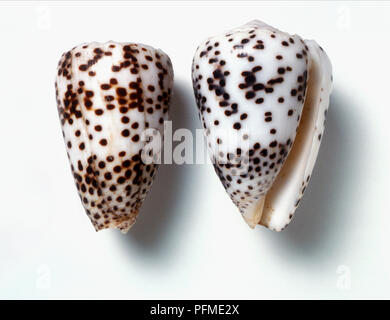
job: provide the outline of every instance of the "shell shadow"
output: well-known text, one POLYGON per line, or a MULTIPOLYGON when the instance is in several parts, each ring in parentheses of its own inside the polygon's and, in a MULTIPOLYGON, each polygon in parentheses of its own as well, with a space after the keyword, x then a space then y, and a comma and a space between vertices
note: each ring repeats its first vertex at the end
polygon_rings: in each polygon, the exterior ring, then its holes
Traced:
POLYGON ((354 115, 350 114, 345 106, 350 106, 351 102, 336 89, 332 92, 326 123, 325 132, 315 167, 306 192, 296 212, 293 220, 286 230, 280 233, 269 231, 265 237, 281 250, 286 250, 288 256, 305 256, 311 259, 314 257, 322 259, 338 253, 342 249, 342 245, 346 240, 345 235, 350 233, 345 231, 348 226, 349 213, 344 212, 343 203, 349 199, 354 200, 356 188, 345 182, 345 177, 357 175, 358 166, 351 165, 359 154, 358 146, 351 142, 351 121, 353 121, 354 131, 359 130, 359 122, 354 115))
MULTIPOLYGON (((188 219, 183 214, 183 201, 189 201, 191 196, 192 189, 189 185, 188 181, 196 181, 196 166, 190 165, 179 165, 174 163, 172 164, 161 164, 158 171, 150 192, 147 196, 141 209, 136 223, 129 231, 126 235, 118 235, 119 240, 133 258, 135 254, 142 255, 143 260, 150 258, 154 260, 162 259, 167 261, 171 259, 171 255, 176 251, 178 243, 183 243, 184 236, 183 231, 184 219, 188 219)), ((197 124, 197 117, 196 108, 191 104, 195 103, 193 96, 192 87, 187 85, 184 80, 176 79, 174 85, 173 94, 170 109, 170 119, 172 120, 173 132, 179 128, 186 128, 194 132, 197 124)))

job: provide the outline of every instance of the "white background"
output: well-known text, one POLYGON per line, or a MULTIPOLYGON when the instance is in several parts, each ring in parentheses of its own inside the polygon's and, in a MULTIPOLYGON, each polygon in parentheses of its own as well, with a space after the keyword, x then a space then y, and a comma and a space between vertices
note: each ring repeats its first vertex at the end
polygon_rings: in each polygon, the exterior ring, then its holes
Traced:
POLYGON ((389 209, 390 119, 389 58, 390 4, 385 2, 259 2, 176 2, 132 2, 6 3, 0 3, 0 135, 1 139, 0 212, 0 298, 166 298, 270 299, 275 298, 390 298, 390 215, 389 209), (110 40, 140 42, 161 48, 171 56, 175 72, 175 86, 171 115, 176 128, 185 127, 194 130, 199 126, 190 78, 192 56, 199 41, 257 18, 288 32, 315 39, 329 54, 334 67, 334 88, 324 137, 316 166, 309 187, 292 223, 283 233, 275 233, 260 227, 250 231, 225 192, 211 165, 162 166, 137 222, 126 236, 112 230, 96 233, 83 210, 70 172, 57 114, 54 92, 54 76, 61 53, 82 42, 110 40))

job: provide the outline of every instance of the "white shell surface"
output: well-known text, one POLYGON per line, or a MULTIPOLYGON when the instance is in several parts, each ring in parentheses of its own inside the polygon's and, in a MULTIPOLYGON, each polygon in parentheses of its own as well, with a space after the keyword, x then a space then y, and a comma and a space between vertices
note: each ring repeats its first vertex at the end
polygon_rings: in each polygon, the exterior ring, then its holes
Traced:
MULTIPOLYGON (((309 46, 298 36, 282 32, 259 21, 253 21, 245 25, 218 36, 209 38, 198 47, 193 60, 193 84, 200 117, 204 127, 210 155, 216 171, 229 195, 238 208, 249 225, 253 228, 260 220, 264 205, 269 208, 267 218, 271 217, 270 212, 274 209, 267 200, 267 194, 277 178, 293 145, 300 122, 306 91, 306 83, 309 65, 309 46), (241 162, 231 162, 235 158, 240 158, 241 162)), ((287 211, 281 207, 280 215, 272 214, 273 223, 268 220, 262 224, 275 230, 280 230, 285 227, 284 221, 288 220, 292 210, 287 211)), ((315 157, 314 152, 303 155, 314 166, 315 157)), ((294 192, 294 205, 301 189, 302 179, 299 179, 299 191, 294 192)), ((292 184, 297 184, 298 180, 294 179, 292 184)))
POLYGON ((142 44, 128 43, 117 43, 112 41, 102 44, 97 42, 80 45, 63 54, 58 66, 56 85, 57 104, 68 156, 78 191, 84 207, 96 230, 107 228, 117 228, 125 232, 133 225, 143 201, 151 187, 157 168, 156 164, 143 164, 140 153, 146 142, 142 140, 142 133, 147 129, 156 129, 163 135, 163 121, 168 119, 169 102, 173 83, 173 69, 169 58, 164 52, 142 44))

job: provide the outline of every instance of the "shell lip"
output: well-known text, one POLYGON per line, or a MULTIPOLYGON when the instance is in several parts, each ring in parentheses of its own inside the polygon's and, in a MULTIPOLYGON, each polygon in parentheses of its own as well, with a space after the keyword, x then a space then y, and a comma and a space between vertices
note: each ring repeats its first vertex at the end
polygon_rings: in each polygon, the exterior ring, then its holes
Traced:
POLYGON ((304 40, 310 49, 307 88, 302 113, 295 140, 287 158, 273 184, 271 188, 266 195, 264 210, 259 224, 276 231, 283 231, 292 219, 295 212, 305 191, 311 176, 318 153, 324 128, 325 115, 329 104, 329 97, 332 90, 331 73, 331 63, 321 47, 313 40, 308 41, 304 40), (283 195, 289 198, 287 202, 282 200, 283 195), (276 214, 278 211, 283 211, 283 214, 276 214))

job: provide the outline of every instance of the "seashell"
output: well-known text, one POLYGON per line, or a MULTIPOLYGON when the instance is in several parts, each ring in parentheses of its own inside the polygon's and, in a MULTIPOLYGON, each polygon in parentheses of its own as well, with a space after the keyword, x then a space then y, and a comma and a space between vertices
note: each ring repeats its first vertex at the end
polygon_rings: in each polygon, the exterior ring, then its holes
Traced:
POLYGON ((125 233, 135 222, 140 208, 151 186, 157 170, 157 165, 153 163, 144 163, 142 159, 142 150, 147 142, 142 135, 145 129, 156 130, 163 135, 163 122, 168 119, 168 111, 173 82, 173 69, 169 57, 163 52, 146 45, 133 43, 118 43, 110 41, 105 43, 94 42, 80 45, 63 54, 59 62, 56 83, 56 96, 59 115, 68 156, 78 192, 85 210, 97 232, 106 228, 116 228, 125 233))
POLYGON ((253 228, 259 224, 276 231, 281 231, 289 224, 308 184, 318 153, 324 129, 325 119, 332 87, 332 69, 331 64, 325 52, 315 41, 303 40, 297 35, 291 35, 274 28, 262 22, 256 20, 221 35, 209 38, 200 44, 193 58, 192 73, 193 87, 200 118, 203 124, 209 153, 216 172, 227 192, 249 226, 253 228))

